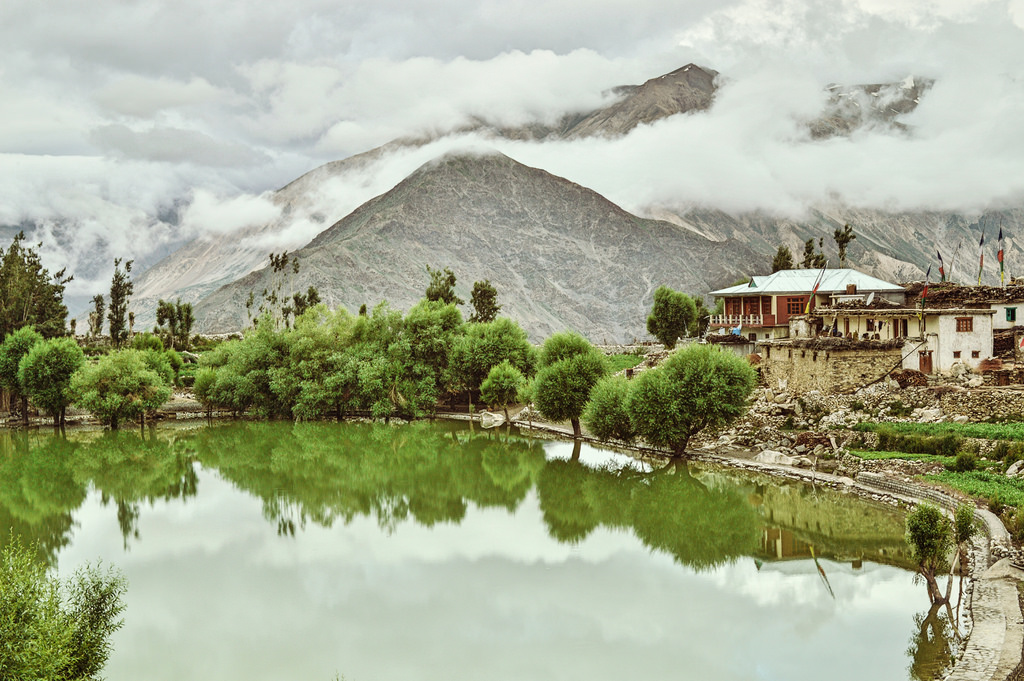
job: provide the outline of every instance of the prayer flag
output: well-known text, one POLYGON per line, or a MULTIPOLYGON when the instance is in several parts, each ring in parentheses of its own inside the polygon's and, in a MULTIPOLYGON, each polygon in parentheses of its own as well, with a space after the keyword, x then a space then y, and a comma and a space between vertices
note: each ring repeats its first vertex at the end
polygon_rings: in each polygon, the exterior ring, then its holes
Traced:
POLYGON ((998 236, 998 242, 997 259, 999 263, 1000 271, 1000 279, 1001 285, 1004 285, 1004 242, 1002 229, 1000 225, 998 236))
POLYGON ((978 284, 981 285, 981 280, 983 268, 984 256, 984 230, 982 232, 979 244, 979 263, 978 284))
POLYGON ((927 295, 929 286, 929 282, 931 266, 930 264, 926 273, 925 283, 921 293, 922 305, 923 301, 927 295))
POLYGON ((937 249, 937 254, 939 262, 939 270, 941 281, 946 281, 944 266, 942 257, 940 252, 937 249))
POLYGON ((822 281, 827 265, 827 260, 826 263, 823 267, 816 280, 810 295, 806 304, 804 314, 809 314, 813 302, 817 291, 822 281))

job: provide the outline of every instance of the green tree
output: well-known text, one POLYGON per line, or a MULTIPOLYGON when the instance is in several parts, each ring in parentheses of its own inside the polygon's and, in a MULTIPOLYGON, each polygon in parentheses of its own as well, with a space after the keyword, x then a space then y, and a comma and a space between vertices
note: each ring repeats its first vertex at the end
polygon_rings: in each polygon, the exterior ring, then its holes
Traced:
POLYGON ((119 574, 88 567, 81 569, 64 584, 48 573, 46 568, 16 541, 0 550, 0 678, 13 681, 17 679, 76 680, 97 679, 111 652, 110 636, 124 624, 120 617, 124 609, 123 596, 126 588, 124 579, 119 574))
POLYGON ((94 338, 101 335, 104 322, 105 304, 105 300, 102 294, 97 294, 92 298, 93 309, 89 314, 89 335, 94 338))
POLYGON ((440 301, 446 304, 462 305, 465 302, 455 294, 455 290, 456 278, 452 271, 447 267, 442 270, 436 270, 427 265, 426 269, 430 277, 430 281, 425 292, 425 298, 429 301, 440 301))
POLYGON ((542 348, 540 358, 541 367, 534 382, 533 388, 535 405, 546 418, 556 421, 570 421, 575 439, 581 436, 580 419, 593 387, 608 371, 607 359, 583 337, 574 332, 562 332, 549 337, 542 348))
POLYGON ((771 269, 773 273, 778 271, 794 269, 793 255, 788 246, 780 245, 775 255, 772 260, 771 269))
POLYGON ((0 345, 0 386, 11 393, 13 402, 17 397, 21 397, 21 412, 24 423, 28 425, 28 402, 29 394, 22 383, 19 366, 22 359, 43 337, 32 326, 20 328, 12 333, 8 334, 0 345))
POLYGON ((955 510, 952 527, 953 531, 953 540, 957 549, 961 574, 967 574, 967 545, 973 536, 979 532, 978 524, 975 518, 973 505, 967 504, 961 504, 955 510))
POLYGON ((839 267, 844 268, 846 265, 846 261, 847 249, 849 245, 857 236, 853 233, 852 227, 848 224, 845 224, 842 230, 838 229, 834 230, 833 236, 838 248, 839 267))
POLYGON ((125 262, 124 269, 120 269, 122 260, 119 258, 114 260, 114 273, 112 277, 109 299, 108 320, 111 342, 115 348, 121 347, 128 338, 129 330, 127 325, 128 309, 130 298, 134 291, 134 286, 129 276, 133 263, 132 259, 125 262))
POLYGON ((474 311, 469 318, 470 323, 486 323, 494 321, 502 306, 497 304, 497 292, 495 287, 487 280, 474 282, 470 303, 474 311))
POLYGON ((695 324, 697 317, 697 310, 693 300, 686 293, 677 292, 665 286, 661 286, 654 292, 652 309, 647 319, 647 331, 650 333, 669 349, 674 348, 677 340, 684 337, 690 327, 695 324))
POLYGON ((19 362, 19 377, 24 390, 30 397, 33 403, 54 418, 54 427, 64 428, 66 408, 72 401, 70 386, 72 376, 85 362, 84 352, 72 338, 56 338, 37 342, 19 362))
POLYGON ((513 365, 506 359, 496 366, 492 367, 486 378, 481 385, 481 399, 493 407, 499 407, 503 409, 506 423, 510 422, 508 410, 508 405, 516 403, 520 392, 526 380, 521 371, 513 365))
POLYGON ((905 520, 906 536, 913 558, 917 561, 919 572, 926 582, 928 594, 933 604, 946 602, 939 589, 936 576, 937 572, 945 563, 948 554, 953 546, 953 527, 951 522, 938 507, 923 502, 907 515, 905 520))
POLYGON ((63 269, 52 275, 42 265, 37 250, 24 245, 25 236, 23 232, 17 235, 7 249, 0 248, 0 341, 17 329, 32 325, 43 336, 47 338, 64 335, 67 309, 63 302, 63 296, 66 284, 74 279, 63 269))
POLYGON ((165 348, 183 351, 189 350, 191 339, 191 332, 195 319, 191 303, 182 303, 180 297, 174 303, 161 299, 158 303, 156 315, 157 327, 154 331, 162 337, 165 348))
POLYGON ((670 448, 675 456, 683 456, 691 436, 707 428, 718 428, 726 425, 742 414, 755 382, 755 374, 745 359, 711 345, 693 345, 678 351, 657 368, 645 371, 633 380, 626 405, 631 421, 639 436, 653 446, 670 448))
POLYGON ((629 391, 629 381, 622 375, 604 377, 595 385, 582 415, 582 420, 589 432, 599 439, 604 440, 616 439, 626 442, 630 442, 635 439, 636 433, 625 407, 629 391))
POLYGON ((815 250, 814 238, 809 238, 805 243, 802 264, 802 268, 812 268, 816 269, 825 267, 827 263, 827 259, 820 250, 823 246, 823 239, 819 239, 818 244, 818 251, 815 250))
POLYGON ((470 323, 465 326, 464 334, 455 339, 452 348, 449 366, 448 384, 456 390, 468 390, 471 405, 473 397, 492 368, 506 359, 526 377, 531 377, 535 374, 537 363, 537 353, 526 333, 517 323, 506 317, 500 317, 489 323, 470 323))
POLYGON ((171 396, 171 388, 157 370, 152 369, 150 365, 160 363, 146 354, 155 352, 127 349, 106 354, 94 364, 83 367, 72 378, 71 388, 75 403, 86 409, 116 430, 121 421, 137 417, 160 407, 171 396))

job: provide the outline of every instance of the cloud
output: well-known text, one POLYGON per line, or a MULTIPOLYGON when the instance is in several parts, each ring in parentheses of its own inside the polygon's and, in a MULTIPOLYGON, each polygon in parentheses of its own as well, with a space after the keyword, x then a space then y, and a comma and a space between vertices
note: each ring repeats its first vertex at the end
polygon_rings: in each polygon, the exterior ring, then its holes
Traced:
POLYGON ((162 162, 195 164, 216 167, 233 167, 264 164, 269 160, 267 155, 245 145, 217 140, 202 132, 172 128, 153 128, 143 131, 136 131, 118 123, 101 127, 92 131, 90 139, 101 150, 113 153, 124 158, 162 162))
POLYGON ((113 112, 143 118, 152 116, 166 109, 210 103, 223 96, 222 91, 204 78, 193 77, 186 82, 164 77, 160 78, 150 78, 135 74, 125 74, 114 79, 95 92, 95 101, 113 112))
POLYGON ((273 203, 269 194, 258 196, 244 195, 223 199, 205 190, 196 190, 192 197, 192 201, 184 211, 181 220, 182 235, 187 237, 229 233, 247 227, 263 225, 275 220, 281 215, 281 207, 273 203))

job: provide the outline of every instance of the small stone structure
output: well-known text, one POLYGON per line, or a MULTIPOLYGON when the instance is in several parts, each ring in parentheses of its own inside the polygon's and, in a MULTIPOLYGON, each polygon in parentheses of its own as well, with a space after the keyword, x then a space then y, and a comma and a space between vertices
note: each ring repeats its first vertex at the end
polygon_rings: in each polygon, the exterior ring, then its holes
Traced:
POLYGON ((894 345, 880 344, 876 347, 851 348, 846 349, 828 341, 818 344, 813 341, 802 343, 778 341, 761 346, 761 370, 764 383, 773 390, 783 390, 793 394, 801 394, 816 390, 828 393, 838 393, 851 392, 885 376, 900 363, 902 348, 894 345))

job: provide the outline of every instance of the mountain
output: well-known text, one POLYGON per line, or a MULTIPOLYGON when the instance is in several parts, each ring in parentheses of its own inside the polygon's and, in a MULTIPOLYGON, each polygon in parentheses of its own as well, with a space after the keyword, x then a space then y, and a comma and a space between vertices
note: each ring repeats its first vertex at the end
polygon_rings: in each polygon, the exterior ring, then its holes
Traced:
MULTIPOLYGON (((576 329, 596 341, 623 341, 643 335, 654 289, 663 284, 679 290, 697 292, 732 283, 758 255, 735 240, 714 242, 667 222, 643 219, 627 212, 587 188, 500 155, 450 155, 425 165, 390 191, 371 200, 320 234, 307 246, 292 254, 300 260, 300 272, 287 283, 286 290, 302 291, 316 285, 326 303, 354 310, 364 303, 371 307, 383 299, 403 310, 421 299, 429 278, 424 266, 451 268, 458 278, 457 294, 468 300, 473 281, 488 279, 497 288, 504 313, 519 321, 535 341, 564 328, 576 329)), ((207 333, 238 330, 247 324, 246 299, 274 286, 274 274, 265 267, 215 291, 196 306, 197 328, 207 333)))

